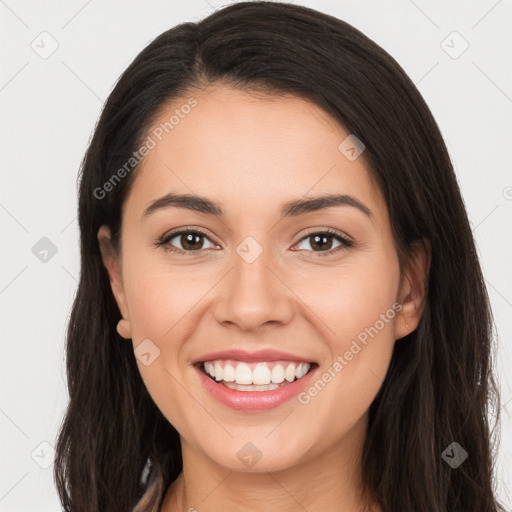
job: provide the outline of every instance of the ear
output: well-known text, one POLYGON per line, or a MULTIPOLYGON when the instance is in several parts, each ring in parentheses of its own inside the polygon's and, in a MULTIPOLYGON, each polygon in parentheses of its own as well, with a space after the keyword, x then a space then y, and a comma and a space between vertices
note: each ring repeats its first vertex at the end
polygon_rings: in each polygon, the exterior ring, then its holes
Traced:
POLYGON ((129 314, 123 285, 121 264, 120 257, 116 252, 111 242, 110 230, 106 225, 102 225, 99 230, 97 235, 103 262, 108 272, 111 288, 123 319, 118 327, 119 334, 127 339, 131 337, 131 332, 129 314))
POLYGON ((404 270, 401 279, 398 301, 402 306, 401 313, 395 324, 395 339, 399 339, 409 334, 417 328, 423 312, 426 298, 425 293, 431 258, 431 249, 428 240, 414 242, 411 247, 410 253, 404 266, 404 270))

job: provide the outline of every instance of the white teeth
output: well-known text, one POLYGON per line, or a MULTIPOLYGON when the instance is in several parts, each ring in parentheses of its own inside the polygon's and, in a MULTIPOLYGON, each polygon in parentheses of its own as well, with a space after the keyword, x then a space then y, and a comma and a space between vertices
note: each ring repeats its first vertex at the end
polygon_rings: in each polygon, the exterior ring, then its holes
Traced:
POLYGON ((235 383, 228 383, 223 381, 222 384, 226 387, 236 390, 241 391, 268 391, 276 389, 279 387, 277 384, 271 383, 267 385, 239 385, 235 383))
POLYGON ((290 363, 286 369, 285 372, 285 377, 288 382, 292 382, 295 378, 295 376, 296 366, 292 363, 290 363))
POLYGON ((235 373, 235 381, 239 384, 253 384, 252 376, 252 372, 250 368, 247 364, 243 363, 239 363, 236 368, 235 373))
POLYGON ((235 381, 235 371, 234 367, 228 364, 224 367, 223 372, 223 380, 226 382, 231 382, 235 381))
POLYGON ((219 362, 215 362, 214 367, 215 379, 218 381, 223 380, 223 369, 219 362))
POLYGON ((210 376, 215 377, 214 363, 206 362, 204 364, 204 368, 205 370, 210 376))
POLYGON ((272 382, 277 384, 282 382, 285 380, 285 376, 283 367, 281 365, 277 365, 272 369, 271 378, 272 382))
POLYGON ((296 368, 295 375, 298 379, 304 376, 307 372, 309 368, 310 367, 306 368, 306 364, 302 363, 296 368))
POLYGON ((289 383, 306 375, 310 368, 310 363, 297 363, 291 362, 286 365, 286 369, 281 363, 275 364, 272 370, 267 366, 267 363, 258 363, 252 371, 248 364, 241 362, 234 366, 226 363, 223 367, 222 361, 211 361, 203 363, 204 371, 217 381, 221 381, 234 384, 227 386, 233 389, 238 389, 234 386, 240 385, 246 387, 243 389, 260 391, 262 390, 275 389, 273 385, 284 383, 285 379, 289 383), (249 386, 254 389, 248 389, 249 386))
POLYGON ((265 366, 259 365, 252 371, 252 383, 258 385, 266 385, 270 384, 271 380, 271 373, 270 369, 265 366))

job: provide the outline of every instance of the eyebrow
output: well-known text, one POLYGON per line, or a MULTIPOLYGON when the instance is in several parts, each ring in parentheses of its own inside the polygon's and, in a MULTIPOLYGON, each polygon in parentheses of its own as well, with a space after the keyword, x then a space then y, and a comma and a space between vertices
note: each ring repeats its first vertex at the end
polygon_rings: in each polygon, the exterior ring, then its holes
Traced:
MULTIPOLYGON (((295 217, 307 213, 317 211, 336 206, 350 206, 358 209, 373 221, 373 214, 370 209, 354 197, 344 194, 329 194, 312 198, 295 200, 281 204, 281 219, 288 217, 295 217)), ((143 212, 143 218, 146 217, 159 210, 170 207, 182 208, 216 216, 220 218, 224 218, 224 212, 221 206, 207 198, 189 194, 179 194, 169 193, 152 202, 143 212)))

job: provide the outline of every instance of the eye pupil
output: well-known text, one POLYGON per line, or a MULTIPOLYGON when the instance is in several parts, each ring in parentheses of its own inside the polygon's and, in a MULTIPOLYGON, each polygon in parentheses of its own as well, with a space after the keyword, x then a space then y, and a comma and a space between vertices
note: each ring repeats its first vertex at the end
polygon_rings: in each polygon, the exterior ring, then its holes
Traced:
POLYGON ((200 247, 201 243, 201 239, 203 235, 194 233, 190 233, 181 236, 182 247, 185 249, 196 250, 199 248, 194 246, 194 243, 199 245, 200 247), (185 240, 185 243, 183 243, 183 240, 185 240))
POLYGON ((332 245, 332 235, 320 235, 316 234, 318 235, 313 236, 313 242, 311 246, 314 250, 316 245, 318 249, 330 249, 332 245), (327 244, 327 240, 330 239, 331 244, 327 244), (326 244, 329 246, 327 248, 326 246, 321 244, 326 244))

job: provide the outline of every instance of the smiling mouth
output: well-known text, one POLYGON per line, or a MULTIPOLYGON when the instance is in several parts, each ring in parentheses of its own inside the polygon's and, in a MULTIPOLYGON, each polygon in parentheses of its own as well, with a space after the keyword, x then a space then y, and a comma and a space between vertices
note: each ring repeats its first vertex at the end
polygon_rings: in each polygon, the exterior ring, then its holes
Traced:
POLYGON ((230 360, 214 360, 195 363, 196 367, 212 380, 230 389, 241 391, 271 391, 289 385, 305 376, 313 369, 319 365, 313 362, 309 363, 286 361, 278 361, 250 363, 242 361, 230 360))

